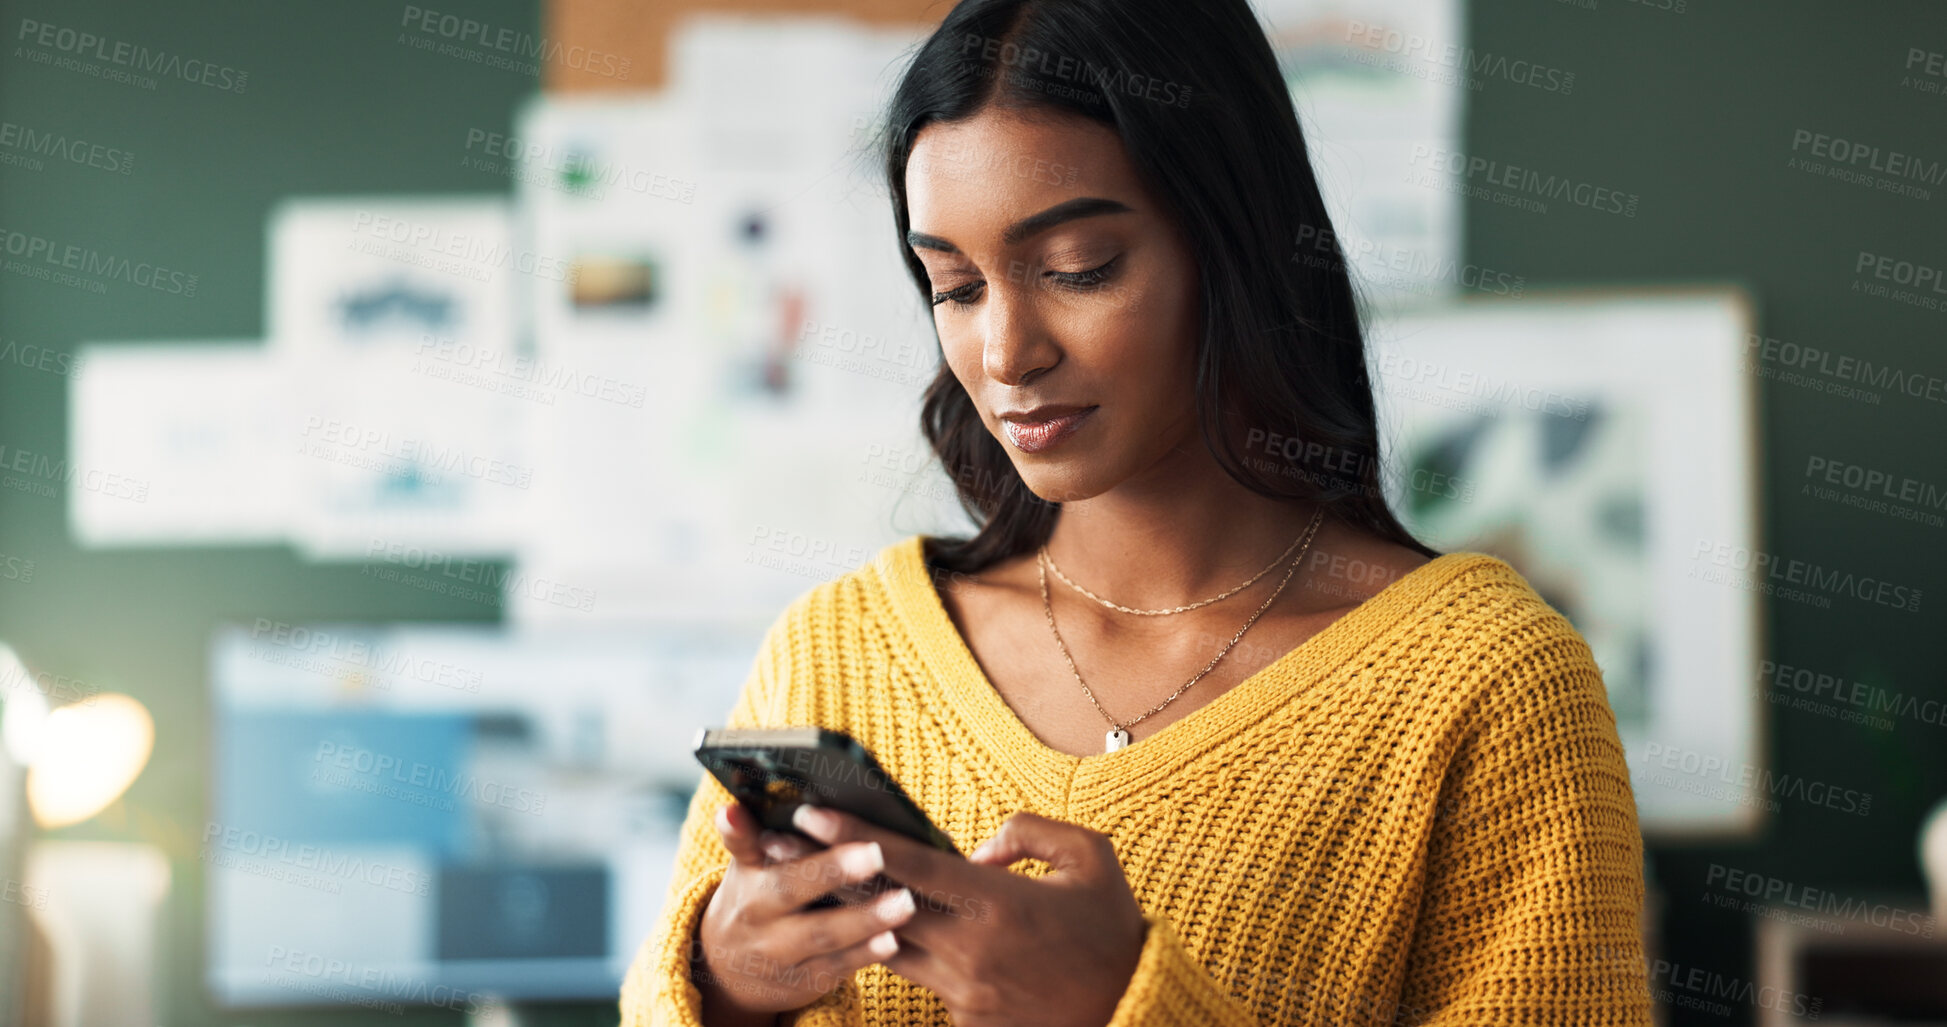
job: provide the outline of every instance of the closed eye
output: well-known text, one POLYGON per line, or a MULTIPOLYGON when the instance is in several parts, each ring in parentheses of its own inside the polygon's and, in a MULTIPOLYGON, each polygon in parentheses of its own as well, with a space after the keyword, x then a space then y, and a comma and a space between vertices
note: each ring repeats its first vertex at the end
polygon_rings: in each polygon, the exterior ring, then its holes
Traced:
POLYGON ((957 306, 971 305, 974 291, 985 283, 976 281, 967 283, 946 292, 934 293, 930 305, 937 307, 942 303, 950 300, 957 306))
POLYGON ((1103 264, 1088 270, 1077 272, 1064 272, 1048 271, 1047 276, 1066 287, 1081 290, 1091 289, 1110 278, 1117 263, 1121 259, 1119 255, 1103 264))
MULTIPOLYGON (((1093 289, 1114 276, 1121 254, 1097 267, 1077 272, 1045 271, 1047 277, 1065 288, 1081 291, 1093 289)), ((958 306, 969 306, 974 302, 976 291, 985 285, 977 281, 967 283, 949 291, 933 293, 931 300, 933 307, 949 301, 958 306)))

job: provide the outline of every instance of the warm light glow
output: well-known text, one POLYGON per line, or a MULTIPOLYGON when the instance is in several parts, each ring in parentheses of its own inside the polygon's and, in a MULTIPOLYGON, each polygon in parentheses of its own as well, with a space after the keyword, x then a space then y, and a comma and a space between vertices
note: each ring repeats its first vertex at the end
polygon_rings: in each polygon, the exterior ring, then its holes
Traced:
POLYGON ((36 756, 29 769, 26 784, 27 796, 35 821, 43 828, 58 828, 88 819, 118 799, 139 775, 151 753, 154 740, 154 723, 143 704, 128 695, 112 693, 96 696, 88 702, 61 707, 48 714, 35 739, 36 756))
POLYGON ((49 712, 47 700, 34 686, 32 676, 11 647, 0 642, 0 740, 15 763, 24 766, 32 762, 42 726, 49 712))

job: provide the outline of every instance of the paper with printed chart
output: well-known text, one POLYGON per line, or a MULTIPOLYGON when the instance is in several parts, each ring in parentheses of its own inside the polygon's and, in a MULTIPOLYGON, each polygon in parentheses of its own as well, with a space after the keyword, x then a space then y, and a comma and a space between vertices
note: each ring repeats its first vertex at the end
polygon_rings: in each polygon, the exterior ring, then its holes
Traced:
POLYGON ((290 367, 295 385, 284 406, 283 444, 294 462, 297 503, 293 533, 301 549, 315 558, 360 559, 496 556, 512 552, 530 526, 531 498, 539 472, 532 455, 530 384, 505 370, 521 360, 523 341, 514 324, 517 284, 531 278, 565 279, 570 269, 559 257, 516 244, 509 204, 502 198, 373 197, 288 200, 275 211, 269 228, 271 345, 290 367))
MULTIPOLYGON (((602 271, 611 287, 529 281, 539 360, 562 375, 597 384, 554 402, 541 443, 555 478, 541 492, 544 528, 521 551, 522 567, 599 592, 598 618, 743 616, 777 607, 818 580, 851 570, 899 534, 893 508, 937 503, 942 490, 915 489, 918 397, 936 358, 930 323, 898 263, 885 196, 863 151, 898 56, 914 34, 867 30, 834 19, 712 18, 690 20, 673 37, 670 88, 654 98, 542 98, 524 111, 514 132, 538 169, 521 177, 520 202, 533 245, 602 271), (896 477, 864 473, 870 460, 901 460, 914 470, 896 477)), ((543 621, 570 615, 558 606, 534 601, 513 606, 515 617, 543 621)))

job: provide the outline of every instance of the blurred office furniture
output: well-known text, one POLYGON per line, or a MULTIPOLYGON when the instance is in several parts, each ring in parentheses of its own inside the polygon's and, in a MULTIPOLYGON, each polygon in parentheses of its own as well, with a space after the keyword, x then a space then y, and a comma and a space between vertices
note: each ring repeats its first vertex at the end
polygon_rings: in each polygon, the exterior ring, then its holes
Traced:
MULTIPOLYGON (((1935 936, 1935 924, 1922 895, 1899 895, 1872 900, 1850 899, 1844 909, 1861 911, 1859 916, 1813 912, 1787 920, 1769 915, 1759 917, 1757 932, 1756 989, 1747 998, 1757 1006, 1756 1021, 1763 1027, 1812 1022, 1843 1027, 1947 1025, 1947 940, 1935 936)), ((1780 906, 1770 912, 1789 915, 1792 907, 1780 906)))
POLYGON ((171 884, 167 859, 153 846, 131 843, 38 840, 28 850, 24 886, 35 896, 29 912, 46 940, 49 960, 42 983, 48 995, 46 1027, 145 1027, 157 1023, 156 956, 159 911, 171 884))

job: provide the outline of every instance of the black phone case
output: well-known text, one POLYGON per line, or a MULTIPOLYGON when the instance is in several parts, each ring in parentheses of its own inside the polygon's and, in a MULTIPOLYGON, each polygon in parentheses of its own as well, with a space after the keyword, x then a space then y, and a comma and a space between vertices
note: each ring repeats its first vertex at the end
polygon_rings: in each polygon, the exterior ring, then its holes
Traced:
POLYGON ((704 731, 699 737, 695 756, 738 801, 752 811, 765 828, 797 833, 790 818, 798 806, 808 803, 840 810, 948 853, 961 855, 950 837, 936 826, 862 745, 844 733, 823 729, 788 728, 704 731))

